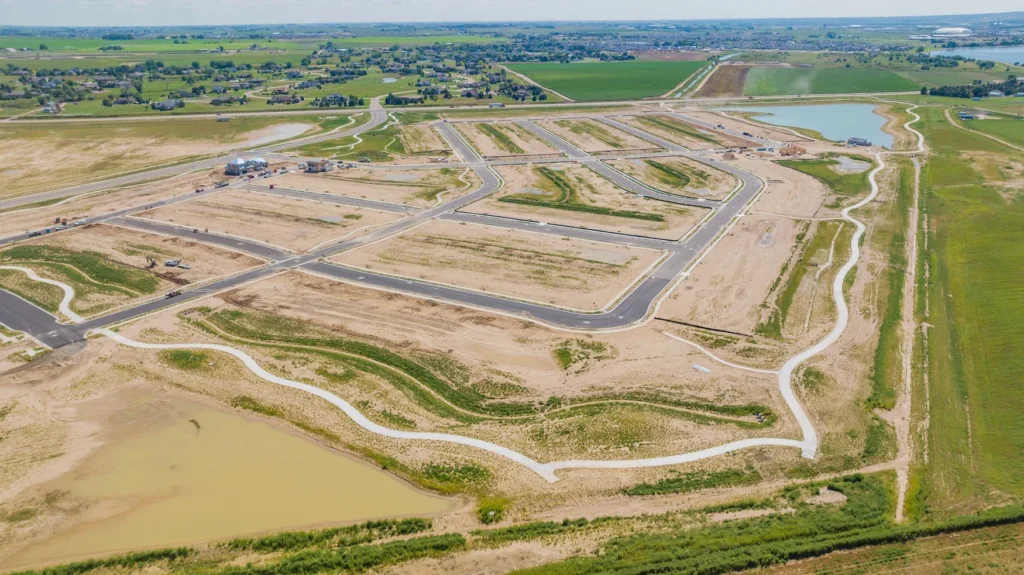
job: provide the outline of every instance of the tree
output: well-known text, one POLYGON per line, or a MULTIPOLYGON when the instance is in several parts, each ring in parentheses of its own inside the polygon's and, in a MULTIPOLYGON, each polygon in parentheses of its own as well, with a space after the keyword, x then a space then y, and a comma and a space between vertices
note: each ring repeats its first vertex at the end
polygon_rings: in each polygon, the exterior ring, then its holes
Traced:
POLYGON ((48 45, 44 44, 40 44, 39 46, 39 50, 41 51, 45 51, 48 50, 48 45))
POLYGON ((920 91, 921 94, 923 95, 927 95, 928 91, 928 88, 926 87, 922 87, 920 91))
POLYGON ((191 63, 191 67, 195 70, 201 69, 200 68, 201 66, 199 62, 197 61, 192 61, 191 63))

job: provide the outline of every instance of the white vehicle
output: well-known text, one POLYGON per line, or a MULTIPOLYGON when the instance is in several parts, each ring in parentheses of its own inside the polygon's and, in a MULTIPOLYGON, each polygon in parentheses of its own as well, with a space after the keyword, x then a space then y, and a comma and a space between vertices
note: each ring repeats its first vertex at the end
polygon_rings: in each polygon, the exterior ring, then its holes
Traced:
POLYGON ((86 221, 85 219, 82 219, 77 221, 72 225, 76 226, 83 225, 87 222, 86 221))
POLYGON ((165 262, 165 266, 168 267, 178 267, 180 263, 180 260, 166 260, 165 262))
POLYGON ((67 226, 63 224, 56 226, 55 230, 61 230, 66 229, 67 226))
POLYGON ((190 269, 190 266, 186 264, 179 264, 177 267, 180 269, 186 270, 190 269))

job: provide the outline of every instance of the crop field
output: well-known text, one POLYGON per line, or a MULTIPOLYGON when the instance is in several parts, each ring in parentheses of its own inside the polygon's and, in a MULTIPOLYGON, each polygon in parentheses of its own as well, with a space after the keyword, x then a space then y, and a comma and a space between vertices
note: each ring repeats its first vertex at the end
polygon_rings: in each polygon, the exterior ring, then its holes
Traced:
POLYGON ((589 62, 565 64, 557 63, 520 63, 508 64, 509 69, 526 76, 543 86, 578 101, 626 100, 662 96, 707 64, 702 61, 627 61, 623 62, 589 62))
POLYGON ((911 91, 919 89, 919 85, 890 71, 861 68, 807 68, 753 67, 747 73, 742 95, 751 96, 760 96, 886 92, 911 91))
POLYGON ((706 97, 710 98, 739 96, 743 94, 745 84, 751 67, 739 65, 719 65, 695 95, 696 98, 706 97))
POLYGON ((556 165, 534 167, 524 166, 502 166, 498 171, 507 184, 498 193, 468 206, 465 211, 523 218, 540 221, 669 239, 679 239, 705 215, 705 210, 641 198, 627 193, 588 168, 556 165))
POLYGON ((657 252, 633 248, 481 226, 433 221, 410 232, 376 244, 347 252, 335 258, 337 262, 405 277, 412 277, 561 306, 584 309, 599 309, 612 301, 620 291, 627 287, 649 266, 661 257, 657 252))

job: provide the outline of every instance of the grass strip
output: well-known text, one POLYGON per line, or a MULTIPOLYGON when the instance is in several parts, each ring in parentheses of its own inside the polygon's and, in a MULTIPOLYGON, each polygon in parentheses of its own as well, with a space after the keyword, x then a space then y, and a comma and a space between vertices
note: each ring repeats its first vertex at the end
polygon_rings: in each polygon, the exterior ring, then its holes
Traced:
POLYGON ((129 553, 103 559, 93 559, 36 570, 30 570, 15 572, 10 575, 77 575, 100 569, 138 569, 162 561, 174 561, 189 557, 195 553, 195 549, 184 547, 129 553))
POLYGON ((658 116, 637 116, 637 120, 644 124, 695 139, 717 145, 721 145, 717 140, 694 129, 688 127, 680 122, 668 120, 658 116))
POLYGON ((653 483, 641 483, 623 490, 624 494, 632 496, 643 496, 690 492, 705 489, 751 485, 757 483, 761 480, 761 476, 756 470, 728 469, 727 470, 707 472, 702 471, 688 472, 684 474, 665 478, 653 483))
POLYGON ((371 521, 354 525, 307 531, 286 532, 262 537, 233 539, 223 545, 230 550, 254 551, 260 553, 266 553, 322 547, 339 548, 365 544, 381 539, 414 534, 429 530, 433 524, 429 519, 417 518, 371 521))
POLYGON ((526 152, 504 133, 488 123, 480 123, 476 125, 478 130, 494 140, 500 148, 512 154, 522 154, 526 152))
POLYGON ((498 199, 502 202, 581 212, 602 215, 660 222, 664 222, 664 215, 628 210, 618 210, 607 207, 590 205, 581 203, 577 192, 571 183, 560 173, 547 167, 540 167, 535 170, 554 189, 552 194, 547 197, 539 197, 519 194, 506 196, 498 199))

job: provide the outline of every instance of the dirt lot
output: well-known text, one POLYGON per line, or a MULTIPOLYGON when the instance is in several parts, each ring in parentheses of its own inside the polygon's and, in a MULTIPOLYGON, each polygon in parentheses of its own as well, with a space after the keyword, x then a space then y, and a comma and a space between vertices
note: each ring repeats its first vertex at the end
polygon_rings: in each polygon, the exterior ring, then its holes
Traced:
POLYGON ((480 180, 472 171, 455 168, 444 168, 437 170, 410 170, 406 171, 362 169, 338 170, 321 174, 291 173, 275 178, 274 182, 278 187, 355 197, 384 202, 424 207, 435 205, 439 199, 446 202, 479 188, 480 180))
POLYGON ((292 198, 263 193, 232 189, 195 200, 139 213, 137 217, 151 219, 244 237, 295 251, 305 251, 329 241, 360 235, 375 226, 393 221, 402 216, 381 211, 292 198))
POLYGON ((732 116, 726 112, 694 111, 686 111, 685 114, 700 119, 717 124, 721 124, 731 129, 744 132, 776 141, 800 143, 810 142, 809 139, 784 130, 767 127, 763 124, 747 121, 741 117, 732 116))
POLYGON ((476 149, 484 157, 492 157, 526 155, 534 155, 557 156, 560 152, 529 132, 512 122, 468 122, 452 124, 476 149), (508 140, 504 145, 515 147, 508 149, 495 137, 485 132, 490 127, 505 136, 508 140))
POLYGON ((759 175, 768 183, 767 189, 747 212, 754 213, 765 212, 799 218, 830 218, 839 216, 839 209, 824 207, 830 192, 821 182, 810 176, 763 159, 752 159, 739 155, 736 160, 730 162, 741 168, 759 175))
POLYGON ((547 167, 567 173, 574 181, 581 203, 609 208, 659 214, 664 218, 662 222, 607 215, 587 213, 562 209, 517 204, 499 201, 504 196, 534 193, 538 188, 538 176, 530 166, 499 166, 497 171, 505 181, 505 185, 499 192, 466 207, 462 211, 529 219, 551 223, 667 239, 679 239, 706 215, 706 211, 638 197, 628 193, 585 167, 547 164, 547 167))
POLYGON ((120 190, 85 196, 55 205, 38 208, 21 209, 0 214, 0 238, 26 230, 39 229, 53 225, 56 218, 65 218, 70 222, 87 217, 95 217, 131 206, 143 206, 148 203, 183 194, 193 194, 197 187, 212 187, 215 182, 224 179, 223 170, 216 169, 208 171, 187 174, 158 182, 143 184, 120 190))
POLYGON ((299 126, 304 130, 316 126, 269 118, 256 118, 218 124, 204 120, 176 120, 171 127, 164 121, 95 124, 81 123, 48 126, 7 124, 0 132, 3 145, 0 151, 0 199, 60 188, 179 161, 199 158, 269 141, 279 135, 289 136, 298 130, 288 129, 282 132, 266 124, 287 122, 285 128, 299 126))
POLYGON ((610 160, 609 164, 648 185, 657 189, 678 194, 719 200, 723 199, 734 191, 738 182, 735 177, 701 163, 681 157, 659 158, 647 161, 639 159, 610 160), (678 186, 679 180, 656 168, 651 162, 655 162, 686 175, 690 181, 682 186, 678 186))
POLYGON ((786 263, 793 256, 797 235, 806 225, 790 219, 756 215, 742 218, 708 255, 660 306, 657 316, 716 329, 748 334, 752 334, 763 312, 762 305, 786 263))
POLYGON ((400 125, 401 140, 407 152, 411 154, 436 154, 440 152, 450 152, 450 149, 437 132, 430 124, 415 124, 413 125, 400 125))
POLYGON ((637 137, 592 119, 568 119, 564 120, 543 120, 535 122, 540 126, 554 133, 588 153, 596 153, 620 151, 662 151, 658 147, 637 137))
POLYGON ((661 137, 692 150, 703 150, 727 147, 749 146, 750 142, 731 137, 725 134, 714 132, 663 114, 642 116, 625 116, 615 118, 619 121, 661 137))
POLYGON ((634 283, 662 255, 655 251, 484 226, 435 220, 394 238, 346 252, 333 258, 337 262, 374 271, 454 285, 501 295, 575 309, 596 310, 614 302, 621 292, 634 283))
POLYGON ((698 98, 729 97, 741 96, 750 67, 743 65, 720 64, 707 80, 694 97, 698 98))
POLYGON ((108 225, 96 224, 53 235, 30 243, 42 245, 54 245, 78 251, 94 251, 120 263, 139 268, 147 267, 147 256, 157 261, 158 266, 151 270, 162 277, 178 284, 186 284, 206 281, 218 277, 232 274, 265 263, 261 259, 224 249, 183 239, 108 225), (165 260, 180 260, 191 267, 187 270, 164 266, 165 260))

